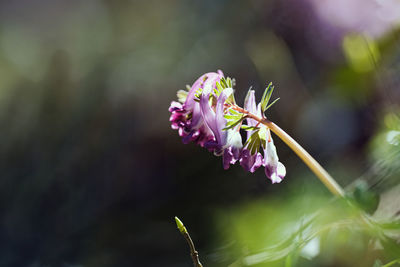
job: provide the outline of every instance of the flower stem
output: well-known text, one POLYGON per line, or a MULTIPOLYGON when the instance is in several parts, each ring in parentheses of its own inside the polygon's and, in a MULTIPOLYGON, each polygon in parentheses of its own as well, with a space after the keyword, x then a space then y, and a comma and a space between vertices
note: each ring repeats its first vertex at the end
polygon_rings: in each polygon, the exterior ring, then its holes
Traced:
POLYGON ((261 118, 251 113, 244 109, 237 106, 233 106, 234 109, 245 114, 248 117, 253 119, 266 126, 273 132, 293 150, 314 173, 327 188, 336 196, 344 197, 344 191, 341 187, 328 173, 314 158, 289 135, 274 123, 264 118, 261 118))

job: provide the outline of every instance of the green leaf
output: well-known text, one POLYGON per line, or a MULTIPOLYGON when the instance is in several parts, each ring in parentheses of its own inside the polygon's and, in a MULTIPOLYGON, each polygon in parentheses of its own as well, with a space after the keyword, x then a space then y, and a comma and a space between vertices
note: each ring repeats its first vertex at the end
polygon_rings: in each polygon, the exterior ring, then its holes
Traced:
POLYGON ((222 77, 220 81, 220 82, 223 87, 224 88, 228 88, 229 87, 224 77, 222 77))
POLYGON ((272 82, 270 82, 264 92, 261 101, 261 109, 263 113, 265 112, 273 91, 274 89, 274 85, 273 87, 272 82))
POLYGON ((228 120, 236 120, 241 118, 243 116, 237 115, 230 115, 226 114, 228 115, 224 115, 224 119, 225 118, 228 120))
POLYGON ((225 128, 222 129, 224 130, 228 130, 233 128, 243 121, 245 117, 243 116, 241 117, 237 120, 235 121, 236 120, 232 120, 228 121, 225 128))
POLYGON ((253 144, 250 150, 252 155, 256 154, 259 150, 260 145, 261 145, 260 139, 255 139, 255 143, 254 141, 253 144))
POLYGON ((262 139, 261 140, 261 146, 264 148, 266 148, 266 140, 262 139))
POLYGON ((229 76, 226 80, 227 80, 227 83, 230 88, 232 88, 233 87, 232 80, 229 76))
POLYGON ((241 127, 242 129, 247 131, 252 130, 256 130, 261 129, 259 127, 246 125, 242 125, 241 127))
POLYGON ((259 135, 259 130, 255 130, 255 132, 251 134, 251 135, 247 141, 245 142, 244 146, 248 145, 247 146, 247 147, 251 153, 253 155, 257 153, 261 144, 261 141, 259 135))
POLYGON ((260 140, 261 139, 265 141, 267 140, 267 136, 268 132, 266 127, 261 127, 259 133, 260 140))
POLYGON ((275 99, 272 103, 267 106, 265 110, 267 110, 281 98, 276 98, 278 99, 275 99))
MULTIPOLYGON (((220 80, 221 81, 216 82, 216 89, 214 89, 214 92, 217 97, 219 96, 224 89, 228 88, 232 88, 233 86, 234 81, 230 78, 229 77, 227 78, 222 77, 220 80)), ((233 96, 232 95, 232 99, 231 100, 233 104, 234 102, 233 96)))
POLYGON ((245 115, 232 109, 229 109, 227 114, 224 115, 224 117, 228 120, 232 120, 236 121, 243 118, 244 116, 245 115))
POLYGON ((233 109, 231 109, 228 111, 232 114, 243 114, 233 109))
POLYGON ((253 133, 252 134, 244 144, 244 146, 248 145, 249 143, 253 142, 253 139, 256 138, 260 138, 257 136, 255 135, 257 132, 257 135, 258 135, 258 131, 256 131, 253 133))
POLYGON ((236 103, 235 100, 233 92, 231 95, 230 93, 230 95, 226 101, 227 103, 231 104, 235 104, 236 103))
POLYGON ((216 96, 219 96, 221 92, 222 92, 224 88, 222 86, 220 82, 216 82, 217 91, 216 92, 216 96))

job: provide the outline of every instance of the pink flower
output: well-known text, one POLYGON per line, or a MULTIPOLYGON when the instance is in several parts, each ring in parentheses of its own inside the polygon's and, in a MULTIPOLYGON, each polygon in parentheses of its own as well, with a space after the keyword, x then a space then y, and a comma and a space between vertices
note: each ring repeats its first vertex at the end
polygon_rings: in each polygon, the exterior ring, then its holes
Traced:
POLYGON ((233 81, 229 78, 225 79, 222 72, 218 71, 217 73, 206 73, 196 80, 188 92, 178 91, 180 102, 172 101, 169 110, 171 114, 170 119, 172 128, 177 130, 184 143, 193 142, 206 148, 217 156, 222 156, 224 169, 227 169, 238 161, 245 170, 253 172, 262 165, 265 167, 265 175, 274 183, 280 183, 286 174, 285 166, 279 161, 269 128, 259 122, 264 118, 262 110, 265 111, 273 90, 270 84, 267 88, 261 102, 256 106, 255 92, 250 90, 245 100, 244 110, 236 105, 233 95, 233 81), (247 141, 243 147, 240 130, 245 119, 248 125, 243 126, 247 132, 247 141), (248 112, 258 117, 260 121, 248 117, 248 112), (263 156, 259 151, 261 145, 263 149, 263 156))

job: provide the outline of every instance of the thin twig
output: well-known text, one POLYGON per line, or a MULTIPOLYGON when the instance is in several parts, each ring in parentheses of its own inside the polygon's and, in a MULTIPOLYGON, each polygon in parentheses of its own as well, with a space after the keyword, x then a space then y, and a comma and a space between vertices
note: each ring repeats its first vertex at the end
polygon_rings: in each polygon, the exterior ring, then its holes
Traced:
POLYGON ((199 255, 195 248, 194 244, 186 228, 177 216, 175 219, 178 229, 182 235, 183 235, 186 240, 188 244, 190 249, 190 253, 193 261, 194 267, 202 267, 204 266, 200 263, 199 256, 199 255))

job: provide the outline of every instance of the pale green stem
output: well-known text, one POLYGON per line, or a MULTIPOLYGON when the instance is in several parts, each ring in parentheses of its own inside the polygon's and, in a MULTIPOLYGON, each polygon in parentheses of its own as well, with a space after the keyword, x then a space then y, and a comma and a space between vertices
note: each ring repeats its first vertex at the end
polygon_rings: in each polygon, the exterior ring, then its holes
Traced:
POLYGON ((248 117, 253 119, 266 126, 273 132, 293 150, 303 161, 320 180, 333 194, 337 196, 344 197, 344 191, 341 187, 328 173, 314 158, 289 135, 274 123, 264 118, 261 118, 235 105, 233 108, 243 113, 248 117))

